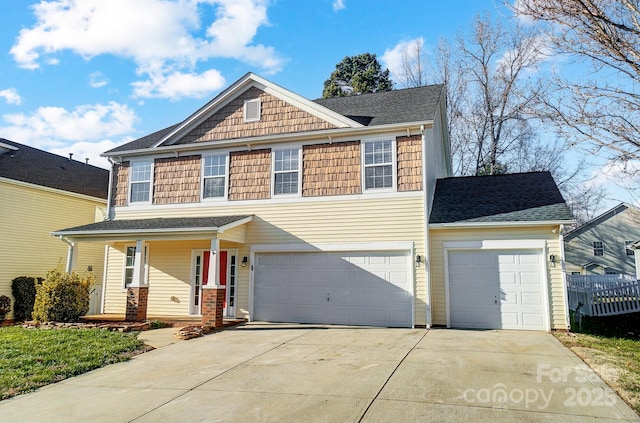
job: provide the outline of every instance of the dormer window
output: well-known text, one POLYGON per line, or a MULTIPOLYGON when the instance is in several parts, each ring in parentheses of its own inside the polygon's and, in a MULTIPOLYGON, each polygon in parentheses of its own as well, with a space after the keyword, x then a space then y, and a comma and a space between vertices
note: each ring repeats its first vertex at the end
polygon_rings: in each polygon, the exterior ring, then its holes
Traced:
POLYGON ((260 99, 252 99, 244 101, 244 122, 255 122, 260 120, 261 110, 261 106, 260 99))

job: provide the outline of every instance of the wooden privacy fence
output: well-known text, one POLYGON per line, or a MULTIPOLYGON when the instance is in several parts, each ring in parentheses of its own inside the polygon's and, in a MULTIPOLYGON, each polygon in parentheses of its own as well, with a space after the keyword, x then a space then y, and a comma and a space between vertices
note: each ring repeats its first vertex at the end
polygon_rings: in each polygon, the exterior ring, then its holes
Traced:
POLYGON ((567 291, 570 310, 579 311, 582 315, 595 316, 610 316, 636 312, 640 312, 640 281, 629 275, 567 275, 567 291))

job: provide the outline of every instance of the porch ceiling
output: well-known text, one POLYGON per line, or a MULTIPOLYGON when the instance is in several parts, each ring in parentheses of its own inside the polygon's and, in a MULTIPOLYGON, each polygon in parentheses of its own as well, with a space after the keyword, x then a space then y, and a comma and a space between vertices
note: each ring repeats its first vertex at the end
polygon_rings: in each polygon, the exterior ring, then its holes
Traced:
POLYGON ((50 234, 73 241, 111 241, 144 239, 145 240, 199 239, 209 239, 217 237, 225 231, 245 224, 253 220, 253 215, 242 215, 238 216, 193 217, 181 218, 161 218, 126 220, 109 220, 55 231, 50 234))

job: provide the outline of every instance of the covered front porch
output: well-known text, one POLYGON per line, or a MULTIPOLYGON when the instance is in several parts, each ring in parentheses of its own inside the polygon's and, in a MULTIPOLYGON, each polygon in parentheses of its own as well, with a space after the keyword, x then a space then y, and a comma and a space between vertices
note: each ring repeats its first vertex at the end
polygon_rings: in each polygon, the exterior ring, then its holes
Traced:
POLYGON ((238 305, 238 291, 240 280, 248 280, 246 234, 246 225, 254 219, 250 216, 233 216, 178 218, 163 218, 108 221, 52 232, 69 245, 67 265, 68 272, 75 269, 75 258, 82 242, 105 242, 105 269, 99 315, 123 316, 126 321, 150 320, 150 316, 163 316, 175 319, 199 320, 201 324, 216 327, 224 325, 224 318, 235 318, 244 319, 248 313, 248 305, 241 309, 238 305))

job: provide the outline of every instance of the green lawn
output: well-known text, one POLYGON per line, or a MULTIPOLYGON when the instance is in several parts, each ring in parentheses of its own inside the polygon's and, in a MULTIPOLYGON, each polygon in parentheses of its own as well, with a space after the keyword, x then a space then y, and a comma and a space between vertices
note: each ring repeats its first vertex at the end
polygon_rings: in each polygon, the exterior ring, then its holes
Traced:
POLYGON ((144 351, 143 343, 137 339, 137 333, 123 333, 94 329, 59 329, 55 330, 27 329, 17 326, 0 328, 0 399, 4 399, 36 389, 42 386, 110 364, 126 360, 133 355, 144 351))
POLYGON ((583 333, 556 333, 557 338, 579 356, 640 415, 640 312, 626 315, 603 318, 585 318, 581 329, 583 333))

